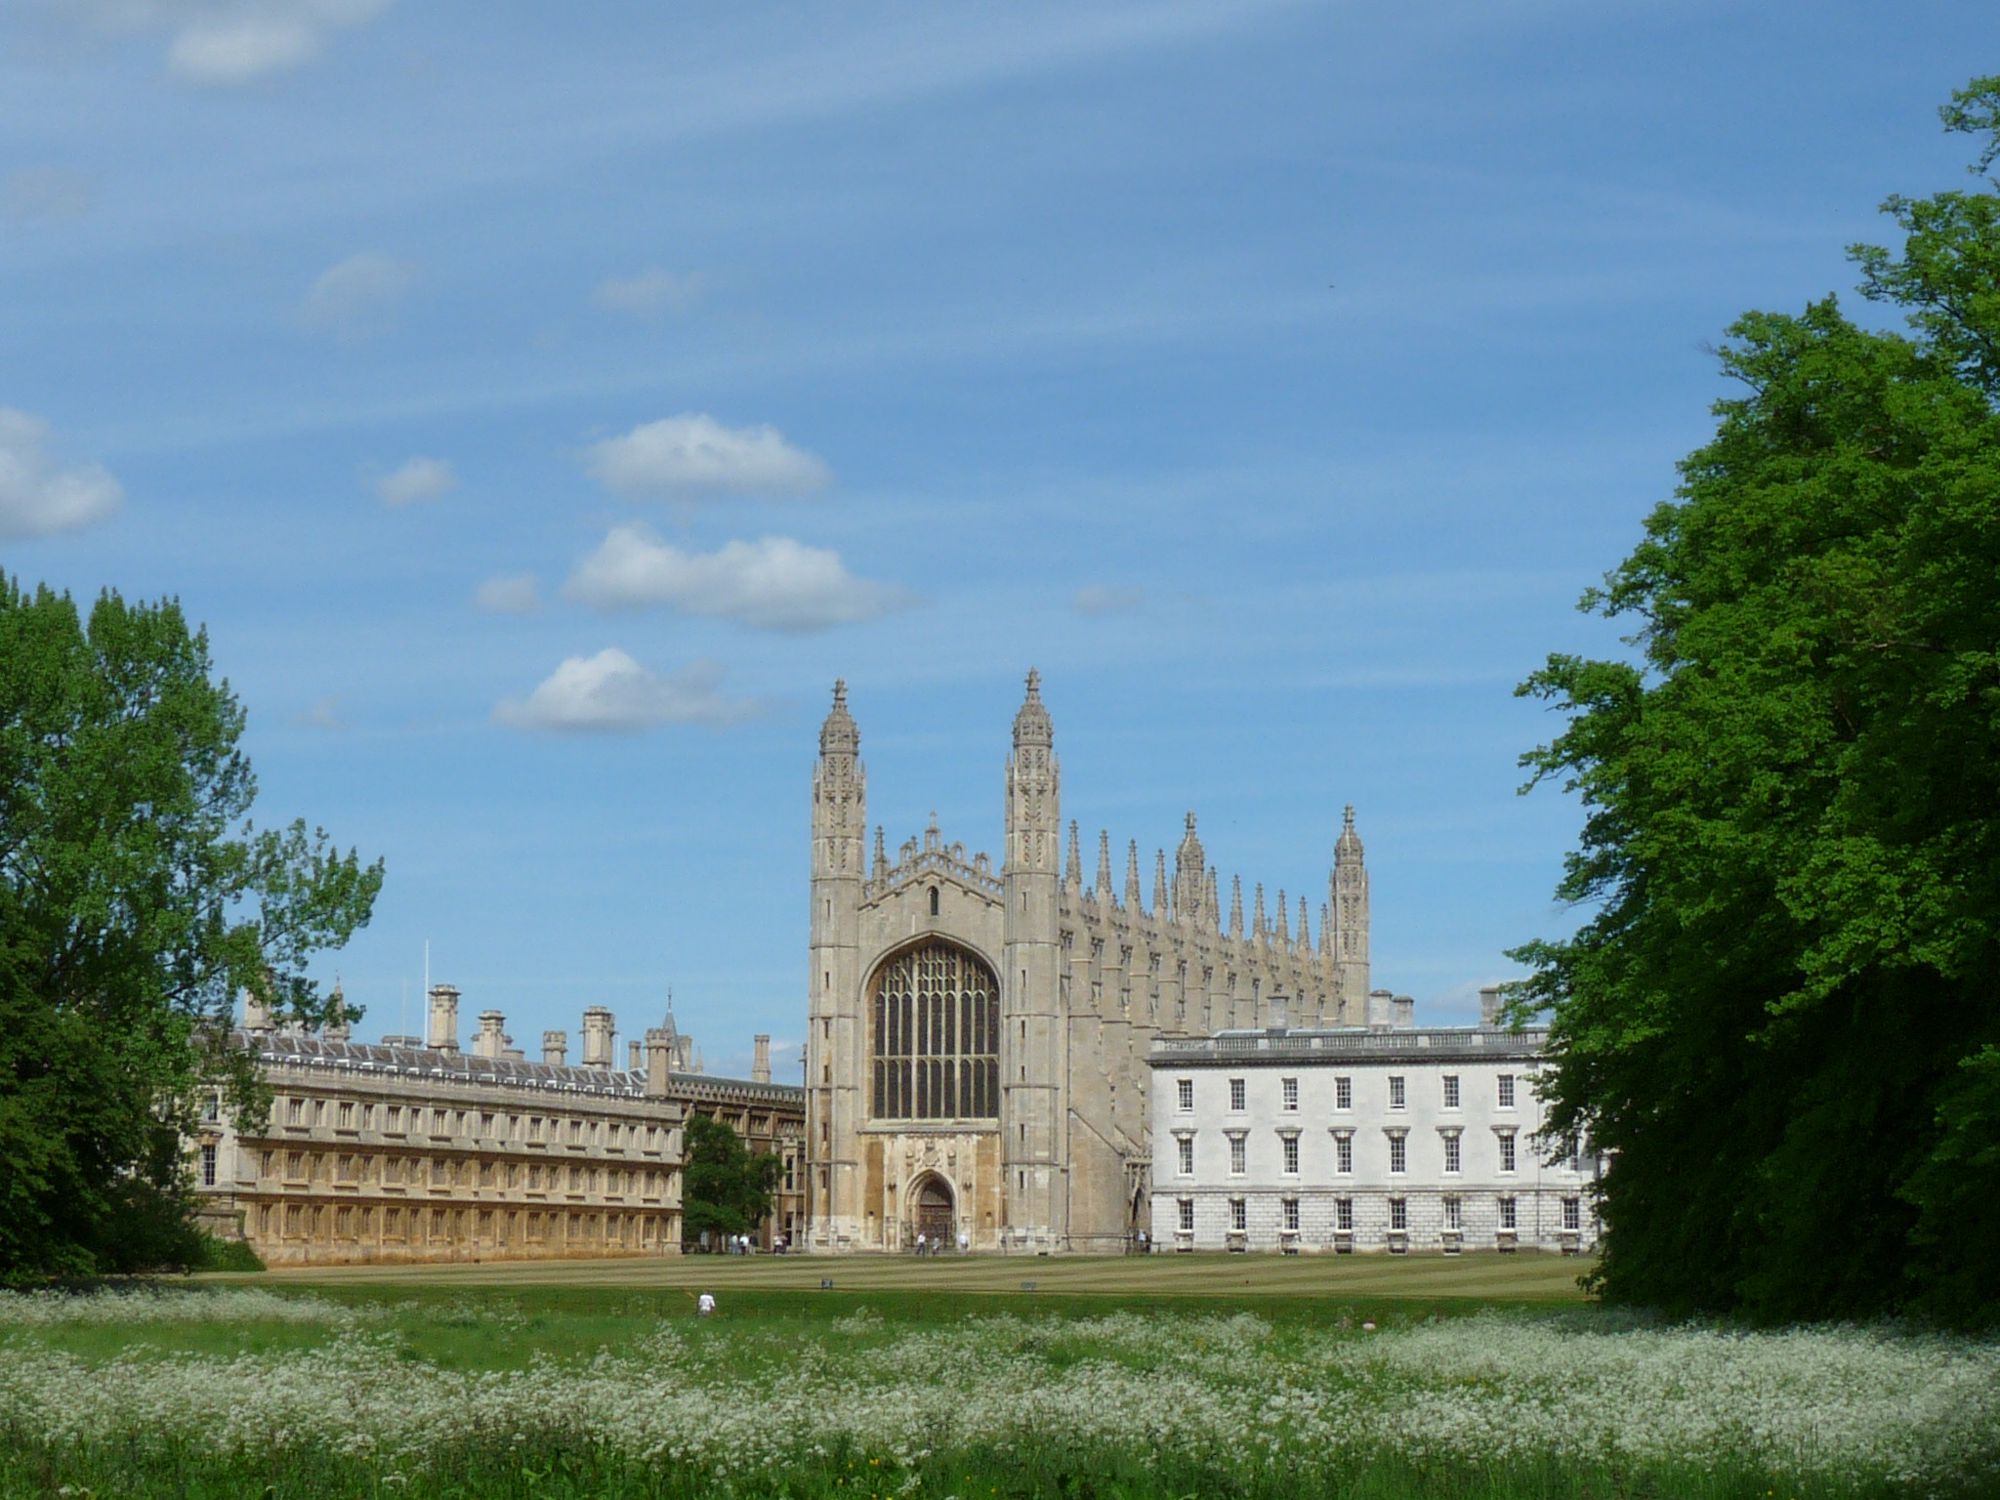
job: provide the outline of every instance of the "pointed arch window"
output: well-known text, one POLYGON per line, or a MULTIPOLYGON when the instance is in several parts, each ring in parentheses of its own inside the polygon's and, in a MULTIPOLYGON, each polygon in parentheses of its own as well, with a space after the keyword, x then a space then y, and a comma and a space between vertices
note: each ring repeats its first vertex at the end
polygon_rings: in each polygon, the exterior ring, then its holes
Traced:
POLYGON ((880 1119, 990 1119, 998 1116, 999 997, 997 979, 990 968, 970 952, 936 940, 904 951, 878 970, 870 995, 872 1115, 880 1119))

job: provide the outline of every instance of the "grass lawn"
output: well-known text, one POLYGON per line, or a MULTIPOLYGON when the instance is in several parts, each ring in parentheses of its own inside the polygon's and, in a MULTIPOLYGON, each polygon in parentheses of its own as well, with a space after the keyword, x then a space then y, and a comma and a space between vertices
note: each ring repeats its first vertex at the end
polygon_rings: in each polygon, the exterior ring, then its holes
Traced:
POLYGON ((1428 1256, 1254 1256, 1217 1254, 1108 1257, 905 1256, 695 1256, 609 1261, 504 1261, 426 1266, 333 1267, 199 1278, 206 1281, 305 1286, 516 1287, 555 1286, 690 1289, 817 1289, 829 1278, 837 1291, 1020 1294, 1033 1282, 1032 1293, 1235 1299, 1247 1297, 1467 1299, 1546 1304, 1584 1300, 1577 1281, 1592 1262, 1547 1254, 1428 1256))
POLYGON ((803 1500, 1185 1496, 1579 1500, 1815 1500, 2000 1494, 2000 1342, 1937 1338, 1886 1328, 1772 1333, 1657 1327, 1582 1300, 1575 1260, 1523 1257, 1165 1257, 1117 1259, 722 1258, 350 1269, 198 1278, 71 1298, 0 1296, 0 1495, 345 1496, 791 1496, 803 1500), (718 1316, 694 1316, 696 1290, 715 1292, 718 1316))

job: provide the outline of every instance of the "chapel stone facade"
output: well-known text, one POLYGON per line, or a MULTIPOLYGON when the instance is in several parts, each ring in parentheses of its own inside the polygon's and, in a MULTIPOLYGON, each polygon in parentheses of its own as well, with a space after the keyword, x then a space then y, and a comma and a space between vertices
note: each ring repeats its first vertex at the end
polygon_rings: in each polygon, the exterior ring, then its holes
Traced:
POLYGON ((1128 844, 1122 885, 1114 883, 1110 837, 1099 834, 1094 880, 1084 879, 1076 823, 1064 827, 1051 719, 1031 671, 1004 769, 1002 861, 945 841, 935 823, 891 858, 879 827, 868 845, 865 773, 844 683, 836 683, 813 777, 807 1104, 807 1245, 818 1251, 901 1250, 922 1233, 931 1244, 1014 1251, 1117 1251, 1151 1225, 1149 1055, 1156 1040, 1268 1025, 1362 1025, 1387 998, 1369 995, 1368 879, 1351 807, 1345 811, 1315 942, 1306 901, 1278 892, 1273 915, 1258 884, 1247 925, 1240 882, 1232 881, 1226 925, 1217 882, 1189 812, 1170 872, 1164 849, 1154 853, 1150 901, 1143 890, 1137 841, 1128 844))

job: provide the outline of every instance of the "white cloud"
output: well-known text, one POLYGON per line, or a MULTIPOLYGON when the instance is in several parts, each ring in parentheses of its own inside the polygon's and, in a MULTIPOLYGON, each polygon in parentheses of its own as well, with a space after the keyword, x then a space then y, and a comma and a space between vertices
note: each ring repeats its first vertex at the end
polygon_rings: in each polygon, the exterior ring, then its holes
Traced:
POLYGON ((751 542, 733 540, 714 553, 686 552, 662 542, 644 526, 633 524, 612 528, 602 544, 579 563, 564 587, 566 596, 604 611, 666 605, 687 613, 728 619, 759 628, 786 631, 809 631, 873 619, 907 602, 897 590, 852 575, 834 551, 811 547, 790 538, 770 537, 751 542))
POLYGON ((381 499, 391 506, 403 506, 438 498, 458 487, 458 479, 451 464, 444 460, 414 456, 377 483, 376 488, 381 499))
POLYGON ((523 729, 567 733, 630 733, 661 724, 702 724, 719 727, 740 721, 756 710, 748 700, 723 698, 718 691, 722 671, 712 664, 698 663, 664 677, 648 671, 622 650, 609 647, 592 657, 568 657, 523 700, 507 700, 496 706, 495 717, 499 722, 523 729))
POLYGON ((326 696, 318 699, 292 717, 291 722, 298 727, 328 732, 342 732, 349 726, 339 713, 339 699, 334 696, 326 696))
POLYGON ((727 428, 704 413, 687 413, 643 424, 622 436, 594 444, 588 452, 588 471, 609 489, 627 498, 690 499, 715 495, 801 495, 818 489, 828 481, 828 471, 819 458, 792 446, 774 427, 727 428))
POLYGON ((110 515, 121 503, 123 491, 118 481, 99 464, 86 464, 66 469, 58 468, 47 449, 48 422, 21 410, 0 407, 0 539, 44 536, 87 526, 110 515))
POLYGON ((704 288, 704 279, 698 272, 678 273, 659 268, 650 268, 629 277, 604 279, 595 289, 592 299, 603 309, 648 319, 685 311, 698 299, 704 288))
POLYGON ((394 326, 396 313, 417 278, 414 265, 378 254, 362 252, 327 269, 315 279, 300 308, 301 321, 310 328, 344 337, 358 338, 386 332, 394 326))
POLYGON ((168 38, 166 61, 174 76, 194 85, 239 86, 296 68, 318 56, 329 33, 362 25, 386 10, 391 0, 85 0, 74 8, 106 31, 125 33, 164 32, 168 38))
POLYGON ((489 613, 525 615, 536 612, 540 605, 537 578, 531 574, 495 576, 481 583, 474 595, 474 607, 489 613))
POLYGON ((1142 605, 1144 596, 1140 589, 1133 587, 1106 585, 1093 585, 1078 589, 1073 598, 1073 607, 1077 613, 1089 616, 1101 616, 1135 611, 1142 605))

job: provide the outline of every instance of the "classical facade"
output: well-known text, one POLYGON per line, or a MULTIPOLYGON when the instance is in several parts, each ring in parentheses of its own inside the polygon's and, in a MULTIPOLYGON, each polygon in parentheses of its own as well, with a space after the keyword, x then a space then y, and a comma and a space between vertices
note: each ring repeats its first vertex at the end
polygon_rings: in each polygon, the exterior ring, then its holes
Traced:
POLYGON ((1143 890, 1137 842, 1127 844, 1122 884, 1114 882, 1110 837, 1099 835, 1094 879, 1084 878, 1076 824, 1064 828, 1052 720, 1031 671, 1004 770, 1001 860, 945 840, 935 824, 891 857, 878 827, 869 850, 865 774, 844 684, 836 684, 813 775, 807 1066, 808 1244, 816 1250, 897 1249, 917 1235, 1004 1250, 1111 1250, 1149 1226, 1152 1203, 1148 1059, 1156 1040, 1278 1023, 1357 1024, 1389 997, 1369 995, 1368 886, 1362 847, 1347 809, 1314 941, 1306 899, 1279 893, 1272 908, 1258 885, 1246 924, 1240 884, 1232 880, 1226 923, 1218 883, 1189 814, 1170 869, 1164 849, 1154 853, 1150 901, 1143 890))
POLYGON ((1158 1250, 1347 1251, 1589 1250, 1598 1238, 1591 1187, 1598 1163, 1575 1143, 1547 1140, 1535 1083, 1546 1033, 1505 1031, 1492 1022, 1498 994, 1489 990, 1479 1027, 1399 1029, 1394 1026, 1226 1031, 1209 1038, 1160 1040, 1151 1054, 1154 1242, 1158 1250))
MULTIPOLYGON (((442 984, 430 990, 428 1037, 390 1036, 375 1044, 352 1041, 344 1024, 313 1033, 275 1026, 249 1001, 235 1043, 254 1052, 274 1098, 268 1124, 256 1135, 242 1133, 215 1100, 193 1145, 204 1219, 215 1232, 245 1239, 269 1265, 663 1255, 681 1250, 682 1123, 690 1111, 710 1112, 743 1130, 754 1149, 776 1149, 796 1182, 803 1123, 801 1091, 760 1080, 718 1079, 690 1071, 692 1046, 670 1026, 650 1030, 632 1048, 630 1069, 613 1068, 616 1019, 602 1006, 584 1012, 582 1062, 569 1064, 566 1032, 544 1032, 543 1061, 530 1063, 505 1034, 504 1015, 484 1011, 468 1051, 458 1045, 458 991, 442 984)), ((761 1237, 767 1245, 803 1208, 796 1193, 781 1201, 761 1237)))

